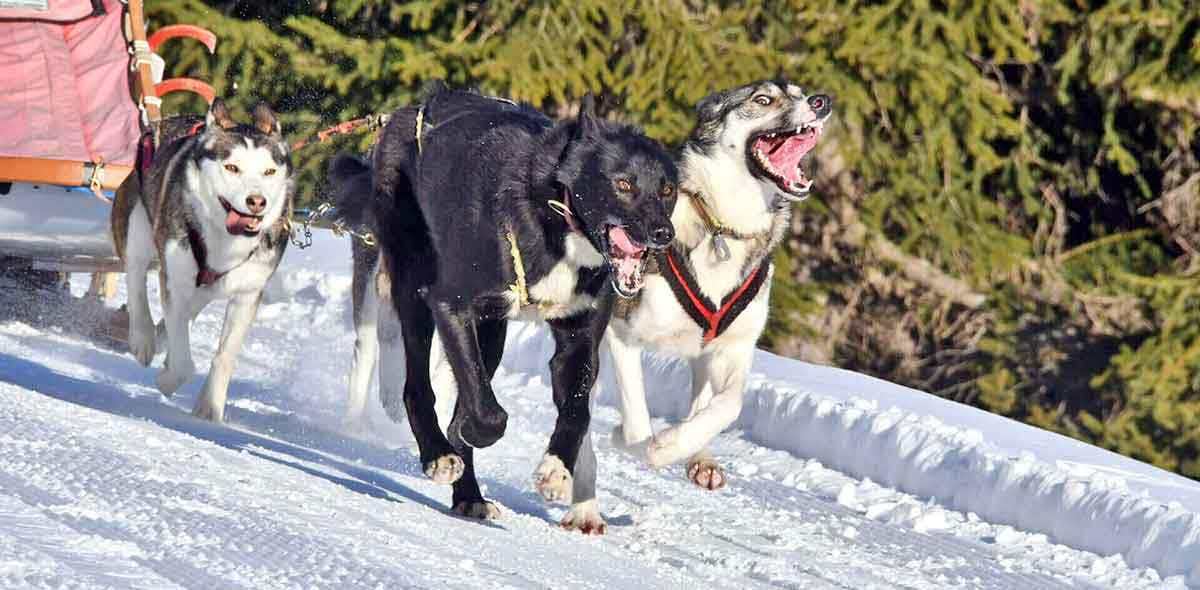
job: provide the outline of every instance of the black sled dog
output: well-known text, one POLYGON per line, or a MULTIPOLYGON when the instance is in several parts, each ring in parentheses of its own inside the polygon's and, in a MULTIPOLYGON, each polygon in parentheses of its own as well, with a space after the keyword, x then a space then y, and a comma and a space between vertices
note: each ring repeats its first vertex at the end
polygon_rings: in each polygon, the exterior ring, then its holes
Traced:
MULTIPOLYGON (((405 359, 404 404, 426 474, 437 482, 453 483, 453 512, 485 520, 498 516, 498 510, 483 498, 474 473, 472 450, 494 444, 504 433, 508 416, 496 399, 489 383, 500 362, 508 319, 546 320, 557 344, 550 366, 554 403, 560 413, 541 464, 534 475, 536 488, 548 501, 570 497, 574 467, 590 421, 590 397, 599 366, 598 350, 616 298, 634 296, 643 288, 643 269, 652 251, 668 246, 675 235, 668 216, 675 204, 677 175, 673 159, 660 145, 631 128, 597 118, 591 96, 584 99, 577 119, 555 123, 531 108, 473 93, 437 88, 416 106, 396 110, 381 135, 370 162, 376 236, 381 252, 380 272, 390 277, 390 309, 400 321, 405 359), (439 427, 429 369, 430 350, 436 327, 458 391, 456 408, 445 432, 439 427)), ((355 163, 344 159, 334 166, 342 177, 353 176, 355 163)))

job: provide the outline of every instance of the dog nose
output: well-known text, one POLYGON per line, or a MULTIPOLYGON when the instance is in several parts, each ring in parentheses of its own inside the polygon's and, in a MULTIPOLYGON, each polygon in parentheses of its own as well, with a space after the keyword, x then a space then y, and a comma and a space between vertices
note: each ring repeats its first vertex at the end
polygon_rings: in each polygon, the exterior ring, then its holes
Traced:
POLYGON ((265 196, 261 195, 251 195, 246 198, 246 204, 249 210, 252 214, 257 215, 265 210, 267 202, 265 196))
POLYGON ((812 95, 807 100, 810 108, 817 117, 824 117, 832 111, 833 103, 833 97, 824 94, 812 95))
POLYGON ((664 224, 653 228, 650 233, 650 242, 652 247, 662 248, 668 246, 673 239, 674 235, 673 227, 669 224, 664 224))

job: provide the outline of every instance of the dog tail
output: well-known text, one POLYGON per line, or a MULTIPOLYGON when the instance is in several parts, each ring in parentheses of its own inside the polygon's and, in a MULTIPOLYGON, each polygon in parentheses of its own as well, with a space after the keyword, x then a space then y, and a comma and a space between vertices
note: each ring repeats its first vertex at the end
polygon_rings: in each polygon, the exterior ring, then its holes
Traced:
POLYGON ((420 132, 423 106, 415 105, 398 109, 392 113, 390 120, 381 133, 372 154, 373 186, 378 212, 381 218, 388 218, 390 214, 399 212, 415 206, 414 187, 409 175, 420 152, 420 145, 416 135, 420 132))
POLYGON ((371 178, 371 167, 365 159, 352 154, 339 154, 330 163, 328 174, 329 182, 333 189, 333 198, 340 218, 352 227, 373 226, 371 178))

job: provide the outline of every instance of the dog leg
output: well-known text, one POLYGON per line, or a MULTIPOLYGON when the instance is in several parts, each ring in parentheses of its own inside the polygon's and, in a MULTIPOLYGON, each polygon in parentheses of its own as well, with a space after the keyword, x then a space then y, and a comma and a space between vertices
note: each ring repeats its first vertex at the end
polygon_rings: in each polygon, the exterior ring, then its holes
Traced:
POLYGON ((621 400, 622 423, 613 430, 612 445, 631 452, 638 444, 648 441, 653 434, 645 396, 641 349, 622 341, 615 330, 610 326, 606 331, 604 341, 611 355, 621 400))
POLYGON ((376 292, 376 280, 378 269, 378 255, 374 256, 375 260, 363 260, 363 256, 370 256, 365 252, 360 252, 361 246, 354 244, 354 272, 352 278, 352 299, 355 336, 354 354, 349 379, 349 392, 347 408, 343 421, 347 426, 354 427, 361 423, 365 412, 368 393, 379 355, 379 337, 377 333, 377 324, 379 317, 379 299, 376 292))
POLYGON ((156 378, 156 386, 162 394, 168 396, 173 395, 182 384, 194 377, 196 371, 190 348, 190 307, 194 304, 193 298, 200 296, 192 283, 195 265, 190 252, 183 250, 176 244, 168 244, 160 276, 160 287, 163 291, 164 307, 164 318, 167 340, 167 355, 164 367, 156 378))
POLYGON ((221 338, 201 393, 193 409, 193 414, 197 417, 219 423, 223 421, 223 417, 229 382, 245 337, 255 317, 261 298, 261 292, 251 296, 240 296, 230 300, 227 306, 221 338))
MULTIPOLYGON (((500 511, 495 504, 484 499, 476 477, 473 461, 473 449, 466 446, 458 449, 463 458, 464 466, 463 476, 453 483, 452 506, 455 513, 465 517, 487 520, 492 520, 500 517, 500 511)), ((506 335, 506 321, 500 320, 480 321, 478 333, 484 369, 489 382, 494 375, 501 361, 506 335)), ((449 385, 452 389, 454 385, 452 380, 447 384, 443 382, 443 389, 436 392, 438 399, 437 406, 445 406, 444 386, 449 385)))
POLYGON ((596 494, 596 485, 597 465, 590 431, 584 438, 574 469, 572 496, 572 505, 561 521, 561 526, 569 530, 577 530, 585 534, 602 535, 606 533, 606 524, 599 510, 596 494))
POLYGON ((152 361, 156 351, 155 327, 148 304, 147 285, 147 272, 155 256, 155 245, 153 240, 152 231, 145 209, 140 202, 134 206, 128 225, 124 256, 127 286, 129 325, 129 344, 131 352, 142 366, 148 367, 152 361))
POLYGON ((410 427, 418 446, 424 473, 437 483, 452 483, 461 477, 465 469, 463 458, 451 445, 438 425, 438 418, 434 407, 435 395, 430 381, 429 358, 434 331, 433 320, 427 304, 416 296, 416 286, 410 284, 406 278, 393 275, 393 280, 404 281, 397 283, 388 306, 399 320, 402 335, 405 373, 403 400, 410 427))
POLYGON ((464 517, 482 520, 493 520, 499 518, 501 514, 499 509, 494 503, 484 499, 476 478, 473 462, 473 449, 469 447, 464 447, 460 450, 464 464, 463 475, 453 483, 452 502, 452 512, 464 517))
POLYGON ((390 293, 385 294, 381 292, 377 312, 376 334, 378 343, 377 359, 380 402, 388 417, 397 423, 405 420, 404 393, 406 388, 407 358, 401 322, 394 308, 390 303, 390 293))
POLYGON ((696 361, 707 363, 708 381, 715 392, 710 401, 681 423, 660 433, 653 438, 647 449, 647 462, 656 467, 680 461, 699 452, 718 434, 735 421, 741 411, 746 379, 752 361, 753 347, 746 346, 713 352, 696 361))
POLYGON ((607 308, 549 322, 556 344, 556 351, 550 362, 554 401, 558 411, 558 417, 543 460, 534 475, 536 490, 548 501, 562 501, 569 497, 573 486, 571 469, 576 465, 590 422, 590 398, 599 367, 599 347, 611 308, 607 308))
POLYGON ((430 369, 432 384, 435 395, 435 408, 439 427, 443 433, 449 433, 449 425, 452 420, 458 397, 458 389, 454 377, 453 370, 447 359, 440 337, 435 331, 432 342, 430 358, 430 369))
POLYGON ((458 385, 458 396, 454 417, 449 427, 448 436, 450 440, 476 448, 491 446, 503 436, 507 421, 507 413, 499 404, 495 397, 483 362, 478 323, 472 310, 460 304, 450 304, 455 298, 431 297, 433 302, 430 306, 438 334, 458 385))
MULTIPOLYGON (((687 462, 686 476, 696 485, 711 491, 722 488, 726 483, 727 479, 723 470, 713 457, 708 449, 704 448, 689 458, 687 462)), ((712 382, 709 376, 709 369, 710 359, 706 356, 691 359, 689 363, 692 375, 692 402, 685 422, 692 419, 704 408, 710 404, 713 394, 712 382)))

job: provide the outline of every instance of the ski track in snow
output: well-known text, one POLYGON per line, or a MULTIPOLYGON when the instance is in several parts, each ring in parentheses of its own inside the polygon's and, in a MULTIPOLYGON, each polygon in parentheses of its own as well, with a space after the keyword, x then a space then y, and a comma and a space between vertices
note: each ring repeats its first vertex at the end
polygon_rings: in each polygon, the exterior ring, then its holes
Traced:
POLYGON ((565 506, 544 504, 530 483, 555 419, 546 371, 500 370, 495 389, 512 418, 503 441, 475 454, 485 494, 501 506, 503 518, 487 524, 448 515, 449 489, 422 476, 407 425, 390 423, 374 399, 365 424, 341 424, 353 338, 349 314, 348 246, 320 239, 321 270, 298 264, 291 250, 249 336, 232 380, 226 425, 203 423, 189 414, 215 348, 225 306, 213 303, 193 324, 192 340, 199 374, 173 398, 165 399, 153 388, 155 369, 143 369, 131 357, 57 332, 16 322, 0 323, 0 588, 841 588, 845 589, 1054 588, 1186 589, 1183 575, 1163 579, 1151 568, 1129 568, 1120 555, 1100 556, 1053 543, 1047 536, 1000 525, 827 468, 814 460, 757 445, 735 429, 719 437, 712 449, 730 474, 730 487, 715 493, 698 489, 684 478, 682 465, 655 471, 610 446, 608 439, 619 413, 603 405, 592 415, 599 463, 599 501, 610 531, 600 539, 558 529, 565 506))

